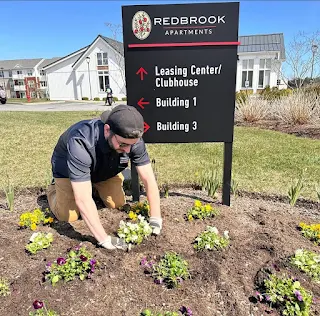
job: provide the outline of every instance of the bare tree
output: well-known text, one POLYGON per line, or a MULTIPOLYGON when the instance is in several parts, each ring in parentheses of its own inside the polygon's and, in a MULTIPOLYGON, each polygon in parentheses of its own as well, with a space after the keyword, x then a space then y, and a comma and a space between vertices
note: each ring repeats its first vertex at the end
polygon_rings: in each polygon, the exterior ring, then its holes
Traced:
MULTIPOLYGON (((104 23, 109 30, 111 34, 111 39, 112 39, 121 43, 120 38, 122 34, 122 25, 120 24, 116 24, 109 22, 104 23)), ((126 87, 125 68, 124 57, 120 52, 116 52, 115 56, 116 60, 115 61, 118 67, 124 87, 126 91, 126 87)), ((124 88, 120 87, 118 83, 118 80, 115 80, 119 86, 120 92, 124 88)))
POLYGON ((313 78, 319 77, 320 73, 320 32, 316 31, 311 34, 308 34, 304 32, 299 32, 288 45, 286 48, 286 59, 283 70, 282 68, 279 74, 284 81, 288 83, 290 82, 296 88, 300 88, 303 86, 304 82, 311 74, 313 67, 313 78), (319 47, 313 55, 312 48, 313 44, 319 47))

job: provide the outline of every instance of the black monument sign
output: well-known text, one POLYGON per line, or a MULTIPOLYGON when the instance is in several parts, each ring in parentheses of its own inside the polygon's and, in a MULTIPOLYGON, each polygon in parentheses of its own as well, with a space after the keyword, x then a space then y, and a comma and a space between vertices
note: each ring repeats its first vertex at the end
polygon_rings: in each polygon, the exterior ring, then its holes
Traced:
POLYGON ((145 125, 145 133, 143 137, 146 143, 225 142, 224 193, 223 202, 229 205, 230 191, 232 151, 237 60, 239 3, 235 3, 211 3, 164 5, 149 5, 127 6, 122 7, 126 82, 128 104, 136 107, 144 117, 145 125))

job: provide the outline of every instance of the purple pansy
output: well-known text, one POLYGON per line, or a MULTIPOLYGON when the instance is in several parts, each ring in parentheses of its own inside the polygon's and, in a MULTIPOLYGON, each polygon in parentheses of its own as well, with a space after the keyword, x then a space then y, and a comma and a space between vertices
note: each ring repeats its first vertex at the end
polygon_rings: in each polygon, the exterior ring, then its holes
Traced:
POLYGON ((80 260, 83 262, 87 261, 88 259, 86 256, 82 255, 80 255, 80 260))
POLYGON ((155 279, 155 281, 153 281, 157 284, 159 284, 163 283, 163 279, 161 278, 159 279, 155 279))
POLYGON ((35 300, 33 303, 34 310, 35 309, 42 309, 44 305, 42 301, 35 300))
POLYGON ((303 301, 303 298, 300 291, 299 290, 295 290, 294 293, 297 299, 301 302, 303 301))
POLYGON ((66 259, 62 257, 59 257, 57 260, 57 264, 60 265, 64 265, 66 263, 66 259))

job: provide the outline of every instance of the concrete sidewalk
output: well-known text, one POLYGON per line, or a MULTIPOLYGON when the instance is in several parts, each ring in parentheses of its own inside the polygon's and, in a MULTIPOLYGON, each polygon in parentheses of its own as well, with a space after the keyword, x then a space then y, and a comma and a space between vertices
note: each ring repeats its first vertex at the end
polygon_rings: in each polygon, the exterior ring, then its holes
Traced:
POLYGON ((23 103, 19 104, 15 103, 0 104, 0 111, 41 111, 39 112, 48 111, 104 111, 108 109, 112 109, 116 106, 120 104, 126 104, 126 101, 118 101, 111 106, 105 106, 103 101, 79 101, 81 102, 75 101, 49 101, 42 103, 23 103))

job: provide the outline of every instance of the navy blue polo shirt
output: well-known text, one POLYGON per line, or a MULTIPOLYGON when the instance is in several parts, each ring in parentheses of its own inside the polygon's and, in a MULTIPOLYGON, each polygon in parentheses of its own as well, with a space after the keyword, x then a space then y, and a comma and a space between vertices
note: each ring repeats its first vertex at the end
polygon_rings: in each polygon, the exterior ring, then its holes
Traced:
POLYGON ((77 123, 68 128, 60 137, 55 148, 51 159, 53 175, 56 178, 68 178, 72 181, 78 182, 85 181, 90 181, 94 183, 106 180, 115 176, 126 168, 130 158, 134 165, 141 166, 151 162, 144 142, 141 138, 135 145, 131 146, 131 150, 129 154, 125 153, 118 153, 111 148, 104 136, 104 123, 99 119, 93 119, 89 120, 84 120, 77 123))

